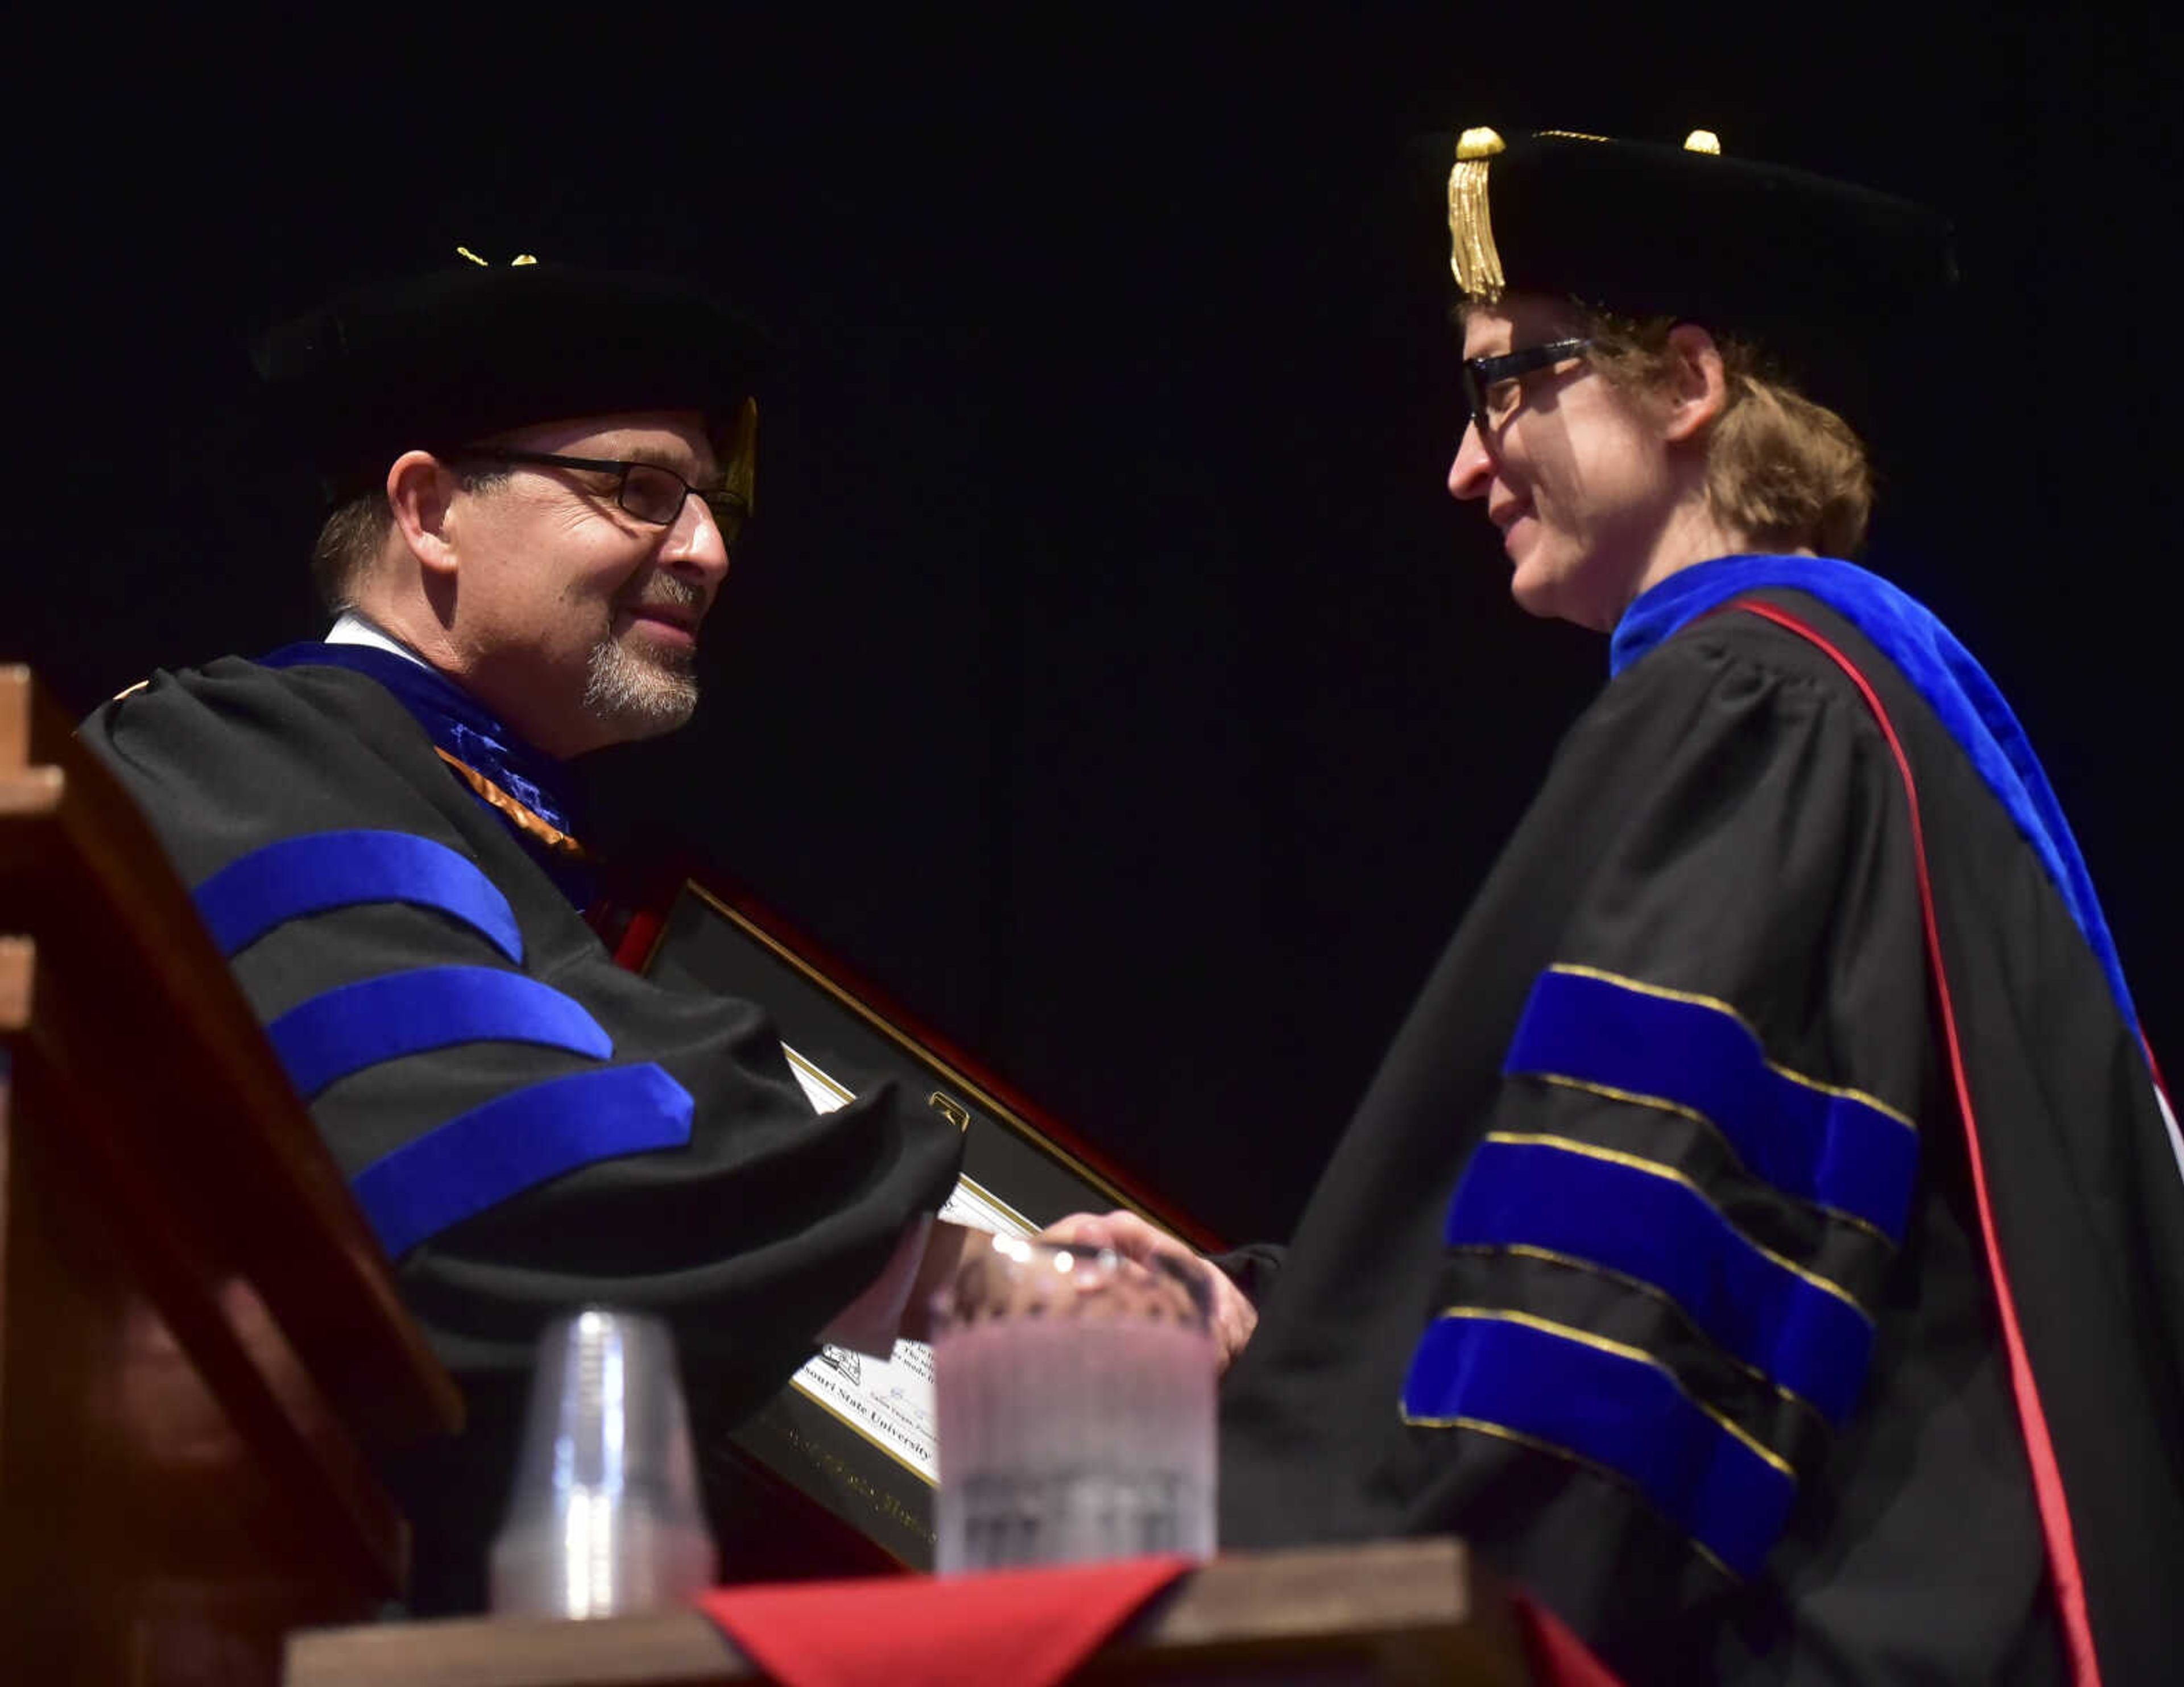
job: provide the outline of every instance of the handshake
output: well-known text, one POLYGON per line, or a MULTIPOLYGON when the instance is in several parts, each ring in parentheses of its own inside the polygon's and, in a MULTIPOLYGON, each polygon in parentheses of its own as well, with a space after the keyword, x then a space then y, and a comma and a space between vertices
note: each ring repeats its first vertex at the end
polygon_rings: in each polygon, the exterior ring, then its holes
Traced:
MULTIPOLYGON (((895 1336, 930 1341, 933 1298, 967 1264, 1008 1238, 935 1218, 906 1232, 889 1267, 861 1295, 830 1323, 822 1339, 869 1351, 885 1351, 895 1336)), ((1117 1211, 1101 1215, 1076 1213, 1050 1226, 1032 1239, 1039 1243, 1109 1251, 1140 1266, 1164 1271, 1201 1289, 1220 1369, 1225 1372, 1251 1337, 1257 1317, 1251 1301, 1221 1268, 1131 1211, 1117 1211)))

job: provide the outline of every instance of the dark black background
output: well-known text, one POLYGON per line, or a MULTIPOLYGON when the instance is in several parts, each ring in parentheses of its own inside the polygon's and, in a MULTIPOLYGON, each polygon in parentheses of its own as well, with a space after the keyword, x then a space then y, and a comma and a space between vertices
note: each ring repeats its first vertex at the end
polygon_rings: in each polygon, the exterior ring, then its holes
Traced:
POLYGON ((1601 640, 1517 612, 1491 530, 1440 489, 1459 418, 1431 217, 1391 187, 1405 137, 1429 127, 1560 126, 1671 141, 1703 125, 1730 150, 1846 175, 1941 205, 1957 220, 1966 283, 1897 440, 1870 559, 1939 608, 2010 692, 2079 830, 2157 1050, 2184 1048, 2173 824, 2178 676, 2171 629, 2181 359, 2175 348, 2176 42, 2145 14, 1906 15, 1476 6, 1284 24, 1240 8, 873 18, 846 8, 599 11, 579 25, 332 13, 290 31, 205 16, 167 36, 98 19, 20 58, 18 226, 47 287, 18 308, 18 414, 35 454, 11 467, 12 578, 0 639, 82 710, 151 669, 273 646, 319 625, 303 573, 315 505, 248 438, 245 333, 345 282, 475 251, 685 268, 744 300, 780 334, 783 370, 766 399, 758 521, 713 620, 699 723, 603 770, 645 845, 682 836, 1126 1163, 1232 1234, 1283 1230, 1405 1006, 1604 665, 1601 640))

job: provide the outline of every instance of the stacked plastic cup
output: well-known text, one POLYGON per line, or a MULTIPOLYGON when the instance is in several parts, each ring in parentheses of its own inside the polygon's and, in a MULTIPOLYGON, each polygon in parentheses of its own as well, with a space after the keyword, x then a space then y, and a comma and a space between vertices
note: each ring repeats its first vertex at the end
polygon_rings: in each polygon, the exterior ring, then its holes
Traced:
POLYGON ((1171 1551, 1209 1558, 1215 1550, 1215 1356, 1205 1285, 1179 1261, 1144 1266, 1112 1252, 1002 1239, 972 1256, 936 1300, 934 1356, 939 1423, 936 1565, 942 1574, 1012 1566, 1079 1562, 1171 1551))
POLYGON ((490 1556, 490 1603, 494 1613, 581 1617, 626 1614, 682 1605, 712 1582, 717 1559, 704 1517, 688 1419, 669 1329, 653 1316, 590 1307, 554 1322, 541 1334, 523 1441, 509 1514, 490 1556))

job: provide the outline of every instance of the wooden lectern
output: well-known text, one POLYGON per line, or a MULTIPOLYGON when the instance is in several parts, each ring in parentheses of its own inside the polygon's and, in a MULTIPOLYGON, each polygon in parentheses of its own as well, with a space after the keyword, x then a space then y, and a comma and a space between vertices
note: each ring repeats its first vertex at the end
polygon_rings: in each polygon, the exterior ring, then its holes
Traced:
POLYGON ((181 885, 137 810, 23 668, 0 668, 0 1671, 22 1683, 270 1683, 280 1679, 281 1636, 295 1626, 364 1619, 401 1590, 407 1550, 405 1524, 369 1464, 371 1451, 457 1428, 460 1397, 399 1304, 386 1261, 181 885))
MULTIPOLYGON (((1106 1641, 1067 1679, 1072 1683, 1157 1683, 1167 1687, 1523 1687, 1529 1678, 1526 1656, 1499 1586, 1460 1542, 1419 1539, 1217 1558, 1183 1578, 1106 1641)), ((290 1647, 289 1687, 745 1687, 775 1680, 701 1615, 692 1612, 578 1621, 461 1619, 298 1634, 290 1647)), ((905 1676, 924 1681, 946 1678, 928 1654, 905 1663, 905 1676)))

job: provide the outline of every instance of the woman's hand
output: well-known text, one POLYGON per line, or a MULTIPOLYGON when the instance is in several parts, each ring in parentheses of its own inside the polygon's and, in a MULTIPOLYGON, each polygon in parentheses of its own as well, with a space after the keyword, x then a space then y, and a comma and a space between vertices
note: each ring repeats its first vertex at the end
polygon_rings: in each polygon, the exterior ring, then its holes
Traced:
POLYGON ((1041 1231, 1034 1240, 1072 1246, 1107 1249, 1141 1264, 1149 1264, 1156 1256, 1174 1261, 1201 1278, 1208 1289, 1211 1328, 1216 1341, 1219 1370, 1225 1372, 1250 1339, 1257 1322, 1254 1306, 1225 1274, 1178 1241, 1129 1211, 1115 1211, 1103 1215, 1074 1214, 1041 1231))

